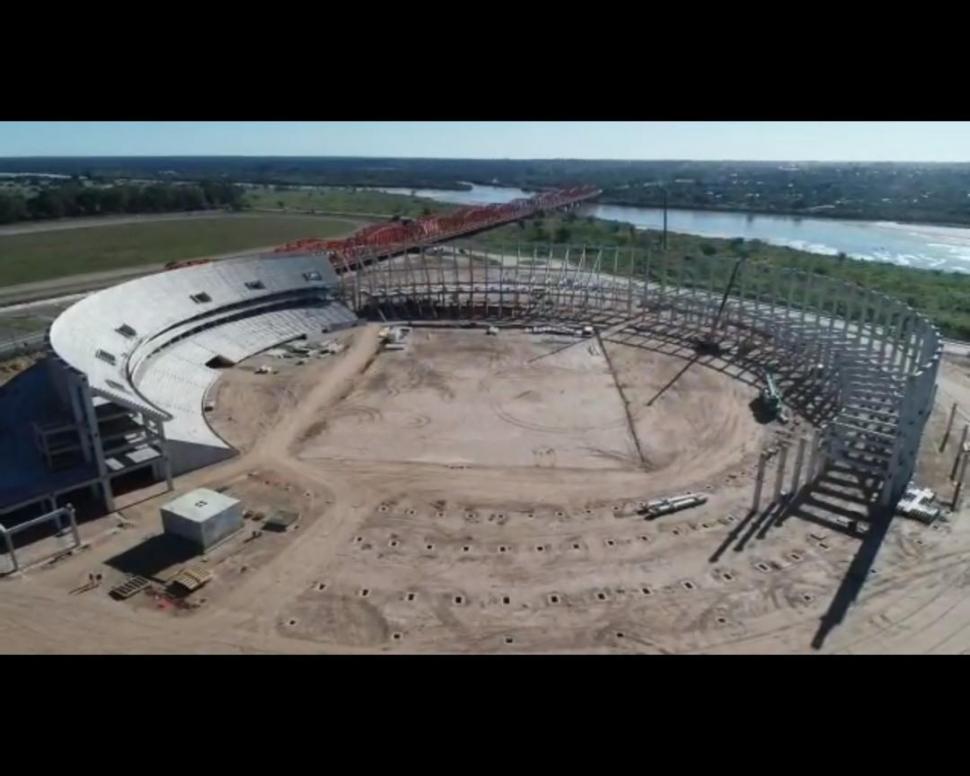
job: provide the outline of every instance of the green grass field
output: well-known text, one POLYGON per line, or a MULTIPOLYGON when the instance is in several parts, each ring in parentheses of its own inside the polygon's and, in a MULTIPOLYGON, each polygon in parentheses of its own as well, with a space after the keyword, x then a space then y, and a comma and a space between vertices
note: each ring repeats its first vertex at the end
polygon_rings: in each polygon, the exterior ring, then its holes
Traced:
POLYGON ((442 212, 453 209, 455 206, 426 199, 367 190, 354 190, 339 188, 324 188, 309 190, 274 191, 272 187, 247 190, 245 201, 250 207, 276 209, 280 207, 304 211, 311 210, 338 213, 361 213, 417 217, 429 212, 442 212))
POLYGON ((77 274, 106 271, 192 258, 198 258, 281 244, 297 238, 339 236, 354 231, 359 224, 350 220, 253 214, 205 219, 175 220, 0 236, 0 286, 47 280, 77 274))

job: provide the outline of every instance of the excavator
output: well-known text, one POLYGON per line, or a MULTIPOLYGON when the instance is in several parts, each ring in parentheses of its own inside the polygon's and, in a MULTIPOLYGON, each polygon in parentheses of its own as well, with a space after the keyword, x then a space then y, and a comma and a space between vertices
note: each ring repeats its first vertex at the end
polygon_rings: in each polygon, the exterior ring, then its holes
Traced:
POLYGON ((788 412, 784 405, 782 394, 776 383, 773 374, 765 368, 764 373, 765 385, 761 390, 759 394, 759 400, 761 405, 769 420, 778 420, 783 423, 787 423, 789 419, 788 412))

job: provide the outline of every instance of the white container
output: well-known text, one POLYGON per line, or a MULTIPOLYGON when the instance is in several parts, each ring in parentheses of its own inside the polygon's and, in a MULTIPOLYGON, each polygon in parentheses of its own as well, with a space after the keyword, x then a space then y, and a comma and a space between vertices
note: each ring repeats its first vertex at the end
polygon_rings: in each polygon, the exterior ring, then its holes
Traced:
POLYGON ((242 528, 243 524, 242 505, 240 501, 212 490, 201 488, 192 491, 162 506, 161 513, 163 528, 166 534, 179 536, 195 544, 201 551, 205 551, 242 528))

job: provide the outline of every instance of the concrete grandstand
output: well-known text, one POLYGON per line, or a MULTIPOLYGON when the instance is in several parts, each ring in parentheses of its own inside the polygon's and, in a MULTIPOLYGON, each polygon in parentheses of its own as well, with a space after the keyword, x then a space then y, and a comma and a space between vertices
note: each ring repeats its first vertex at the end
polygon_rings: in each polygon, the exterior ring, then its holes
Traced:
MULTIPOLYGON (((58 495, 88 485, 108 510, 114 509, 112 482, 121 475, 150 468, 154 479, 171 481, 172 476, 230 457, 234 451, 208 426, 203 411, 205 395, 223 368, 280 343, 330 332, 356 323, 356 317, 335 295, 340 286, 331 265, 323 256, 291 255, 240 259, 183 267, 127 282, 89 296, 69 308, 52 325, 48 333, 50 382, 59 402, 32 407, 27 416, 47 415, 31 426, 20 424, 19 454, 5 462, 10 473, 0 490, 0 513, 35 505, 54 504, 58 495), (41 455, 21 454, 25 446, 35 446, 41 455)), ((25 391, 18 406, 37 400, 44 387, 25 391)))

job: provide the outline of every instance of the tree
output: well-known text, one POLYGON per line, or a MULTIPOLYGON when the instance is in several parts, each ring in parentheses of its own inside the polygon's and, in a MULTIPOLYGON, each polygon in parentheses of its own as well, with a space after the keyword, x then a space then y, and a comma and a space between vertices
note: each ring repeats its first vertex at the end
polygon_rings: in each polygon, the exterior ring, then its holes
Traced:
POLYGON ((554 242, 559 243, 566 243, 570 241, 571 235, 571 230, 564 225, 560 225, 554 232, 554 242))
POLYGON ((717 250, 715 246, 711 245, 708 243, 703 243, 701 246, 702 253, 706 256, 711 256, 715 254, 717 250))

